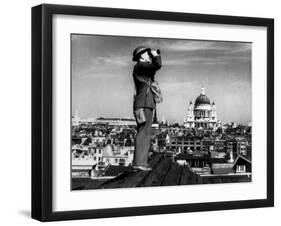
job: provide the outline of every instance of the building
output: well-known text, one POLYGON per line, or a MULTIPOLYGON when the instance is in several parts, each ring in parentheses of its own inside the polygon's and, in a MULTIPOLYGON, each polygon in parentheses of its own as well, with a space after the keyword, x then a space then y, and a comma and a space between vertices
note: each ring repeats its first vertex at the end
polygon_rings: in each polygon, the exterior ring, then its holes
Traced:
POLYGON ((97 145, 101 145, 105 144, 106 140, 106 137, 104 136, 92 136, 91 139, 93 146, 94 144, 97 145))
POLYGON ((171 141, 169 144, 169 149, 174 150, 178 153, 192 152, 195 151, 203 151, 203 146, 202 139, 198 137, 192 136, 182 136, 180 137, 173 137, 172 136, 171 141))
POLYGON ((90 146, 89 149, 91 155, 96 164, 102 161, 103 152, 103 148, 100 146, 90 146))
POLYGON ((211 129, 215 131, 217 128, 221 127, 221 122, 217 119, 217 115, 215 103, 214 102, 211 104, 210 100, 205 94, 205 88, 203 87, 202 86, 200 95, 197 97, 194 105, 191 100, 188 109, 187 116, 184 120, 184 126, 187 128, 196 128, 211 129))
POLYGON ((212 174, 221 175, 230 174, 232 174, 236 171, 233 168, 233 164, 231 163, 212 163, 211 166, 212 174))
POLYGON ((246 158, 246 157, 242 155, 238 155, 234 162, 222 162, 220 163, 216 162, 211 164, 212 174, 218 175, 235 174, 251 174, 251 161, 246 158))
POLYGON ((219 152, 225 152, 225 140, 217 139, 215 140, 214 141, 214 151, 219 152))
POLYGON ((234 163, 233 164, 233 169, 234 169, 236 173, 251 173, 251 161, 249 160, 245 157, 241 155, 238 155, 234 163))
POLYGON ((159 129, 159 125, 157 117, 157 110, 155 107, 153 118, 152 124, 152 128, 157 129, 159 129))
POLYGON ((235 158, 239 155, 247 156, 248 154, 247 143, 247 142, 246 138, 241 137, 237 137, 232 139, 226 140, 226 151, 230 156, 231 162, 233 162, 235 158))
POLYGON ((131 118, 107 118, 101 117, 99 118, 98 118, 94 120, 92 120, 92 123, 95 124, 106 124, 114 126, 136 126, 136 123, 135 119, 131 118))
POLYGON ((75 111, 75 114, 76 115, 72 116, 72 126, 76 127, 80 125, 81 121, 81 120, 78 115, 78 111, 75 111))
POLYGON ((234 162, 234 155, 236 152, 236 140, 234 139, 230 139, 226 141, 226 150, 230 157, 229 162, 234 162))
POLYGON ((237 156, 240 154, 246 156, 247 154, 247 144, 246 146, 247 140, 243 137, 237 137, 236 140, 237 144, 237 148, 236 150, 237 156))
POLYGON ((198 174, 210 174, 211 172, 210 163, 211 165, 209 154, 205 154, 197 155, 190 154, 184 153, 186 154, 180 154, 176 156, 175 157, 175 161, 180 165, 186 165, 194 172, 198 174))
POLYGON ((204 150, 211 151, 215 150, 214 149, 214 141, 213 139, 204 137, 202 140, 202 145, 204 150))
POLYGON ((89 177, 90 174, 89 174, 93 166, 94 165, 98 163, 97 159, 94 159, 93 154, 92 156, 89 150, 89 146, 87 145, 86 145, 77 144, 72 146, 72 175, 73 179, 75 176, 76 178, 81 177, 79 178, 85 177, 89 177))
POLYGON ((127 146, 123 146, 111 145, 107 144, 103 149, 102 156, 102 161, 106 167, 108 164, 118 166, 120 165, 125 166, 131 165, 133 160, 134 152, 134 147, 127 146))

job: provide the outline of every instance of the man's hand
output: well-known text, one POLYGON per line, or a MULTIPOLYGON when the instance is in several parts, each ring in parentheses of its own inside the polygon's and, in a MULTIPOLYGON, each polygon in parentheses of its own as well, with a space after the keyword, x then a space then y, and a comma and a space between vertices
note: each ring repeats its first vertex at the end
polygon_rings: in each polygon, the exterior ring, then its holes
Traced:
POLYGON ((156 51, 158 50, 152 50, 150 51, 153 56, 159 56, 158 52, 156 51))
POLYGON ((152 62, 152 58, 150 54, 152 53, 145 51, 147 52, 145 52, 141 55, 139 60, 142 62, 151 63, 152 62))

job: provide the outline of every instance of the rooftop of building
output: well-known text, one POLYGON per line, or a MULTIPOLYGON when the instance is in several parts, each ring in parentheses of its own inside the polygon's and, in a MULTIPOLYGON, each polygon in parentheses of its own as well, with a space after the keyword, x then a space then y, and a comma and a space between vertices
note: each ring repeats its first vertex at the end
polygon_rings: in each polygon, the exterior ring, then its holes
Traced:
POLYGON ((113 117, 112 118, 106 117, 100 117, 95 120, 101 120, 116 121, 130 121, 135 122, 135 119, 133 118, 123 118, 119 117, 121 118, 113 117))
POLYGON ((118 188, 141 187, 164 186, 186 185, 199 184, 229 183, 240 182, 248 182, 252 179, 244 175, 230 175, 216 176, 212 175, 203 177, 196 174, 187 166, 182 166, 168 158, 164 158, 164 155, 160 153, 150 156, 149 163, 152 168, 152 171, 136 171, 131 168, 131 170, 121 171, 118 176, 112 179, 106 180, 92 180, 88 178, 82 179, 72 179, 72 190, 80 189, 78 190, 85 189, 87 190, 92 189, 105 189, 118 188), (85 181, 83 184, 83 180, 85 181))

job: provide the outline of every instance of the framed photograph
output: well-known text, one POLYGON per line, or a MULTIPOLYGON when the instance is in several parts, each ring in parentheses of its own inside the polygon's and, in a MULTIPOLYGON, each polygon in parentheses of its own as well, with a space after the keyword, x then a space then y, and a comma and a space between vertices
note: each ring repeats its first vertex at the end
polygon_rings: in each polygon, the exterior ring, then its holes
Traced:
POLYGON ((41 221, 47 221, 126 216, 265 207, 274 206, 274 19, 168 12, 42 4, 32 8, 32 217, 41 221))

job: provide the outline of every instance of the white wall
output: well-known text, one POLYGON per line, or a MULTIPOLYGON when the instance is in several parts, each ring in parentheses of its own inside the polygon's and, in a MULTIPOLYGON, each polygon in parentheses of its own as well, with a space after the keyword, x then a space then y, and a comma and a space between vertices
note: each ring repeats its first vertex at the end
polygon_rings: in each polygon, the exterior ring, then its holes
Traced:
MULTIPOLYGON (((30 7, 43 2, 34 0, 22 1, 1 1, 1 34, 0 38, 1 76, 0 88, 1 108, 0 112, 1 124, 1 166, 0 205, 1 225, 37 225, 37 221, 30 219, 30 182, 31 130, 31 110, 31 79, 30 75, 31 23, 30 7)), ((264 1, 253 1, 237 0, 225 1, 221 0, 191 1, 185 0, 161 1, 144 0, 130 1, 106 0, 86 1, 63 0, 59 1, 47 1, 48 3, 127 8, 134 8, 151 10, 176 11, 198 13, 221 14, 243 16, 266 17, 275 18, 275 60, 276 64, 275 77, 275 129, 276 138, 275 149, 275 159, 280 159, 281 139, 281 116, 281 107, 280 100, 281 90, 276 84, 281 84, 280 74, 281 70, 280 65, 281 55, 280 57, 281 31, 280 26, 281 20, 280 7, 277 1, 270 0, 264 1)), ((154 224, 169 225, 181 224, 198 225, 237 225, 237 219, 244 224, 259 224, 264 225, 279 220, 278 214, 281 210, 280 187, 280 178, 281 166, 276 164, 275 170, 276 186, 276 207, 272 208, 196 213, 121 218, 65 222, 55 223, 62 225, 94 225, 150 225, 154 224)))

